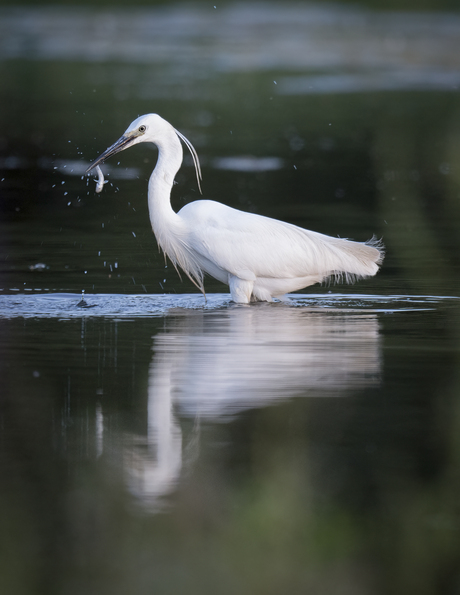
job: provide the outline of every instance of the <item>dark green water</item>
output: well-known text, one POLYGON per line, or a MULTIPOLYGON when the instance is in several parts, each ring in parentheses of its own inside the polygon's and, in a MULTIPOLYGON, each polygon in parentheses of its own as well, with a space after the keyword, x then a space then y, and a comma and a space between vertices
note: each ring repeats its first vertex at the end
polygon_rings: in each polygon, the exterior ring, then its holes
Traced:
MULTIPOLYGON (((232 594, 327 593, 460 594, 460 374, 460 165, 460 18, 454 14, 378 13, 344 7, 244 3, 213 7, 172 4, 162 8, 107 12, 84 9, 0 9, 0 593, 24 595, 149 593, 232 594), (382 236, 388 253, 379 275, 353 286, 315 287, 285 303, 234 306, 220 283, 207 278, 208 303, 159 255, 148 219, 145 187, 157 153, 145 145, 126 152, 103 167, 110 182, 98 196, 93 181, 81 177, 89 162, 116 139, 139 113, 159 112, 194 143, 203 165, 203 196, 322 232, 362 240, 382 236)), ((178 174, 172 198, 175 209, 199 197, 190 159, 178 174)))
POLYGON ((458 587, 460 423, 458 358, 460 299, 332 294, 295 298, 291 304, 230 305, 227 295, 215 294, 204 309, 201 297, 91 296, 83 309, 74 295, 8 296, 1 298, 0 343, 2 386, 1 417, 1 580, 4 593, 171 593, 264 593, 324 591, 329 592, 455 592, 458 587))

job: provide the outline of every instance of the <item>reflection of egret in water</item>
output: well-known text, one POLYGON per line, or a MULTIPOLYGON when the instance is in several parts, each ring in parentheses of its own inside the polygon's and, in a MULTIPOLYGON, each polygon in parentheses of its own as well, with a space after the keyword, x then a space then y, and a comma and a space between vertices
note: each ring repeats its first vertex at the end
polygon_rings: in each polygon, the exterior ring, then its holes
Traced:
POLYGON ((127 463, 130 490, 147 503, 154 504, 158 497, 171 491, 179 478, 182 465, 182 433, 174 412, 190 417, 225 421, 229 416, 247 408, 266 406, 295 396, 322 397, 338 397, 366 387, 376 386, 379 382, 380 362, 378 322, 375 314, 362 312, 303 310, 280 304, 262 305, 254 307, 237 306, 219 311, 177 311, 164 332, 154 336, 154 354, 149 373, 148 400, 148 425, 146 441, 132 443, 127 463))
POLYGON ((182 433, 180 427, 173 414, 173 384, 172 371, 174 363, 163 360, 161 365, 156 365, 156 356, 151 363, 149 374, 147 414, 147 438, 137 437, 132 448, 125 449, 125 457, 126 465, 129 475, 128 483, 134 494, 139 496, 150 503, 154 503, 157 498, 170 491, 179 477, 182 465, 182 433))

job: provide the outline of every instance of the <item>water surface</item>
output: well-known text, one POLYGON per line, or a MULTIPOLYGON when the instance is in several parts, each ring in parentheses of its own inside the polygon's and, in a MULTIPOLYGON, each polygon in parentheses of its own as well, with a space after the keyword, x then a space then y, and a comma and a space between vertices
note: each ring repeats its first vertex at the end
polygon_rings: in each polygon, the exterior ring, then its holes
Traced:
POLYGON ((459 521, 457 506, 459 396, 459 299, 410 295, 388 296, 333 294, 293 296, 291 303, 232 305, 227 294, 210 294, 206 306, 202 296, 90 295, 33 295, 0 295, 0 357, 3 388, 1 406, 2 433, 1 464, 3 546, 11 553, 2 561, 2 583, 21 592, 124 592, 127 587, 140 592, 226 592, 289 588, 299 593, 319 583, 339 593, 344 581, 354 590, 369 590, 382 583, 397 589, 416 583, 421 572, 430 585, 427 593, 438 592, 434 584, 446 571, 446 553, 451 561, 450 576, 456 577, 459 521))

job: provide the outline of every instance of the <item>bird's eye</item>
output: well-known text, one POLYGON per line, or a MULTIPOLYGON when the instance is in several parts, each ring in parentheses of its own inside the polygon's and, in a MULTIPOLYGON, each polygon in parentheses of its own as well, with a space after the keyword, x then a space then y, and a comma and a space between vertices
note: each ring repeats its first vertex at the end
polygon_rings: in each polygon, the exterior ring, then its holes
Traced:
POLYGON ((138 130, 140 133, 144 133, 146 131, 146 127, 145 125, 141 125, 138 130))

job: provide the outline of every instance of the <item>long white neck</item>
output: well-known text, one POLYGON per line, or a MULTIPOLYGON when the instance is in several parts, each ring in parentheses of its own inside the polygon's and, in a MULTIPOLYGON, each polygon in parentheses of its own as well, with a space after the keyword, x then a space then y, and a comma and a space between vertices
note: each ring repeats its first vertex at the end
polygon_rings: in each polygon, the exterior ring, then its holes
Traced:
POLYGON ((148 200, 149 214, 152 227, 159 244, 165 251, 168 243, 167 239, 170 235, 172 225, 174 230, 175 225, 180 224, 179 218, 172 208, 170 198, 175 176, 182 163, 183 155, 181 143, 174 130, 170 125, 164 122, 165 126, 162 131, 161 140, 155 140, 158 150, 158 158, 156 166, 150 177, 148 187, 148 200))
POLYGON ((159 245, 176 267, 180 266, 203 293, 203 275, 201 268, 188 244, 188 229, 185 223, 181 218, 172 208, 170 199, 174 178, 182 163, 183 157, 182 145, 173 127, 164 120, 164 124, 161 130, 160 140, 154 141, 158 148, 158 158, 156 166, 150 177, 148 187, 148 203, 151 225, 159 245))

